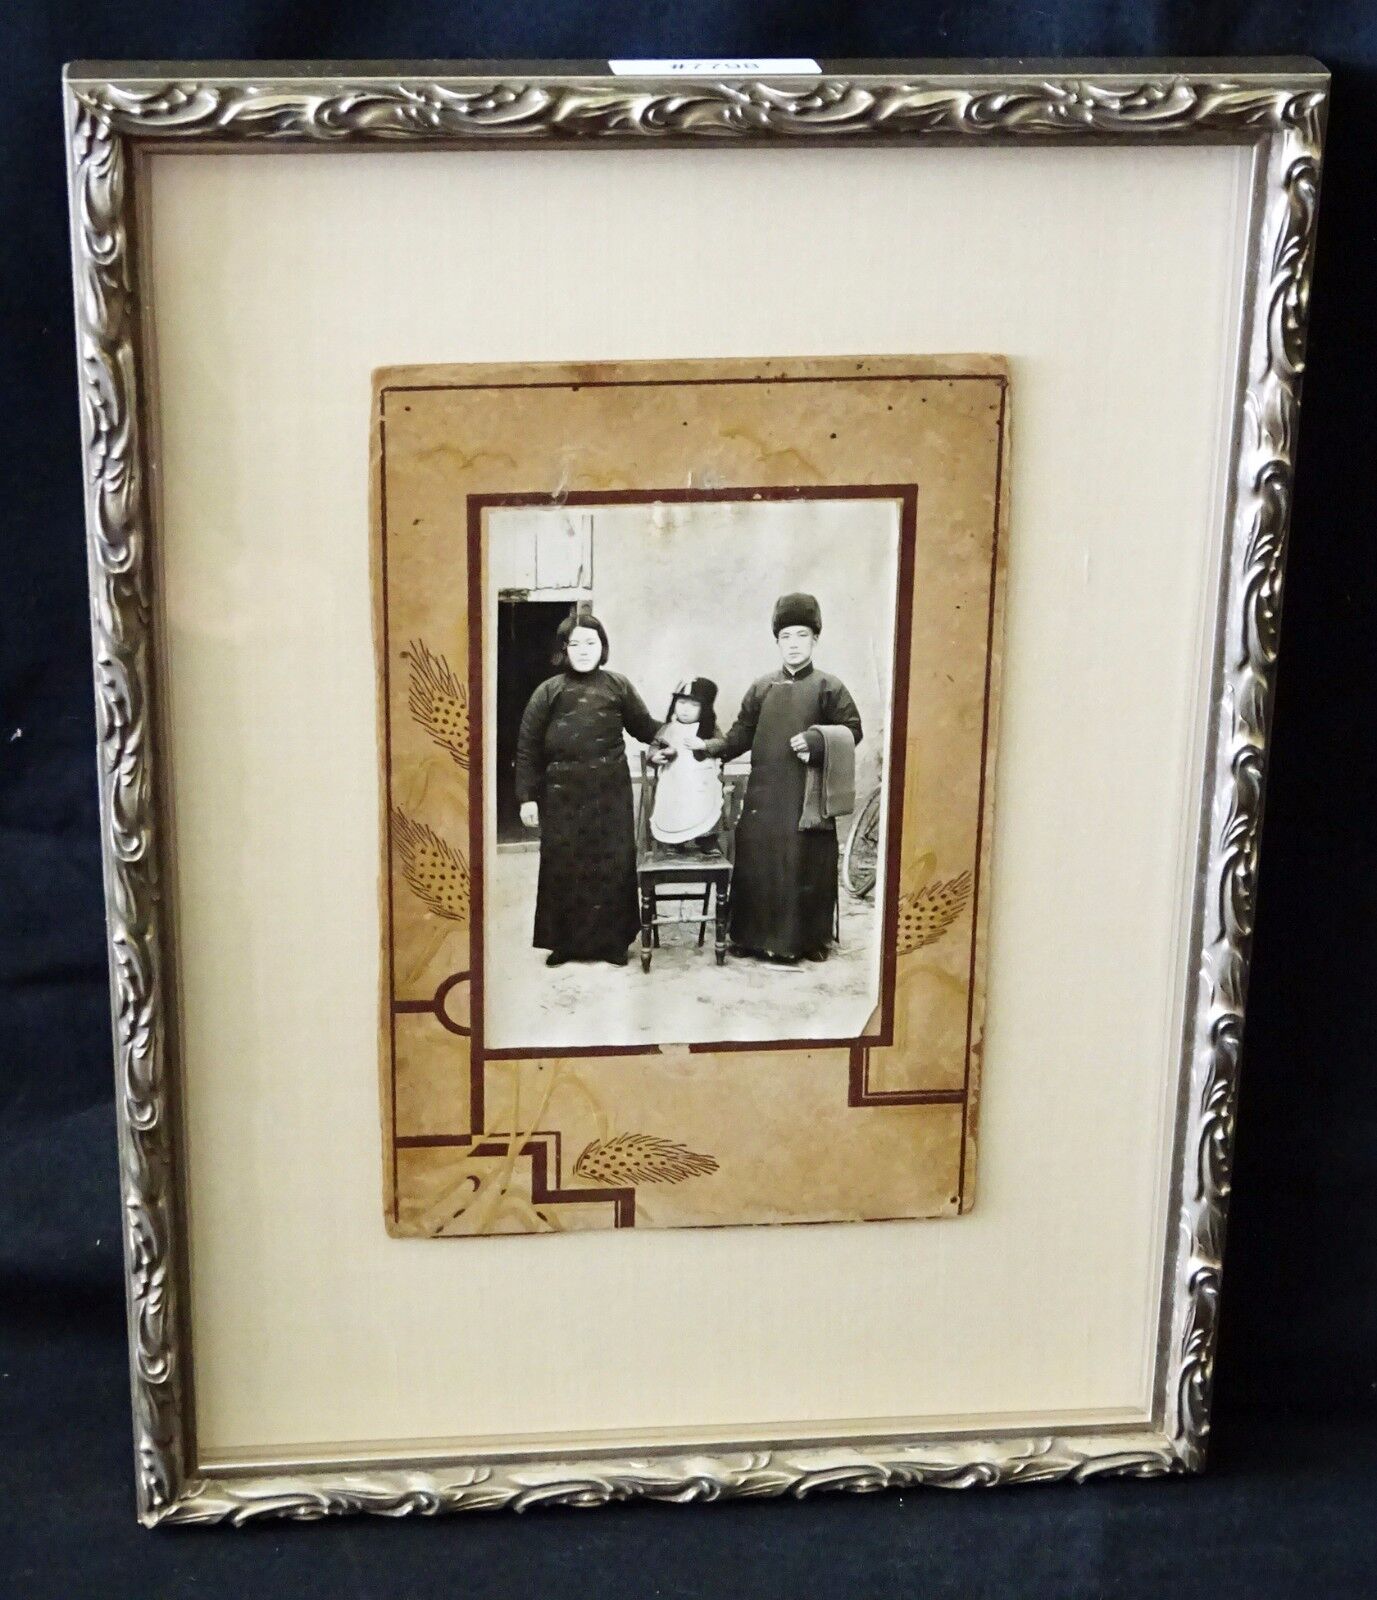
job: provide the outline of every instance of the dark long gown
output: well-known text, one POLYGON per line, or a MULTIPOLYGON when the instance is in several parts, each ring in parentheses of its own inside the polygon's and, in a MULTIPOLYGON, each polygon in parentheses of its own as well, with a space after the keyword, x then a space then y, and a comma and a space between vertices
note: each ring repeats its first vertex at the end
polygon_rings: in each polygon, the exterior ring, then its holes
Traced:
POLYGON ((622 730, 649 744, 659 727, 626 677, 599 667, 584 675, 568 669, 539 685, 528 702, 519 730, 515 773, 518 801, 536 800, 540 813, 540 861, 533 945, 579 959, 623 958, 639 927, 632 789, 622 730))
MULTIPOLYGON (((837 892, 838 846, 834 821, 821 830, 799 830, 807 768, 790 746, 790 739, 815 724, 847 726, 858 745, 862 737, 861 719, 853 698, 838 678, 808 665, 793 675, 783 668, 755 681, 745 695, 736 721, 723 738, 708 741, 706 753, 728 760, 751 750, 751 769, 736 838, 730 925, 731 940, 745 950, 792 958, 824 950, 832 943, 837 892)), ((819 750, 809 760, 821 761, 819 750)))

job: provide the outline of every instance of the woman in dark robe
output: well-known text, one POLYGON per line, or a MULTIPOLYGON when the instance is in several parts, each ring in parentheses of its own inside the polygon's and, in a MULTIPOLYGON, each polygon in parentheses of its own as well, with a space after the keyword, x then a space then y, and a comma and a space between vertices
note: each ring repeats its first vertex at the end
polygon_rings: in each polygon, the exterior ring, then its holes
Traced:
POLYGON ((781 668, 756 680, 745 693, 736 722, 724 736, 703 740, 695 753, 728 761, 750 750, 751 768, 736 836, 729 933, 737 951, 787 962, 827 959, 833 942, 838 880, 838 844, 834 820, 814 829, 800 830, 808 766, 822 763, 821 725, 844 727, 858 746, 863 734, 857 705, 841 680, 813 665, 812 654, 821 629, 820 605, 812 595, 795 593, 780 597, 771 619, 781 658, 781 668))
POLYGON ((566 619, 557 630, 557 662, 563 669, 536 688, 524 712, 518 736, 515 777, 523 824, 540 828, 540 862, 533 945, 548 950, 547 965, 556 966, 571 960, 602 960, 625 966, 628 947, 639 931, 633 801, 623 732, 648 745, 659 728, 628 678, 604 668, 609 649, 607 631, 595 617, 583 613, 566 619))

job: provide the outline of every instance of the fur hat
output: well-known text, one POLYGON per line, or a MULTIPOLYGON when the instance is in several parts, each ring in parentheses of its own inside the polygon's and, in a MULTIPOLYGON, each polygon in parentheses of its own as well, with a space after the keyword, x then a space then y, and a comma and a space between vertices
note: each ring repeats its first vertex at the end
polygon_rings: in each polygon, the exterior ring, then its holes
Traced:
POLYGON ((781 596, 775 603, 772 620, 773 633, 777 637, 784 628, 792 626, 807 626, 816 635, 820 634, 822 625, 820 605, 816 598, 809 594, 796 592, 781 596))
POLYGON ((676 685, 673 692, 673 698, 686 697, 691 698, 698 702, 705 712, 714 708, 717 691, 717 684, 704 676, 681 679, 676 685))
POLYGON ((673 720, 675 704, 680 697, 687 697, 697 701, 700 707, 699 732, 701 738, 712 738, 716 732, 715 701, 718 690, 715 682, 705 677, 692 677, 680 680, 674 687, 665 719, 666 723, 673 720))

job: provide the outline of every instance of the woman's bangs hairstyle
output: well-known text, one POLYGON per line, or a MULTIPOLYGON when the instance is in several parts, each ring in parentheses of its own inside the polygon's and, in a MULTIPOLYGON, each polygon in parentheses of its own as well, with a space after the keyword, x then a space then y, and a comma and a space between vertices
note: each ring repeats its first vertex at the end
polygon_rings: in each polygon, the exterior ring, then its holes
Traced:
POLYGON ((591 614, 581 613, 566 618, 560 623, 555 636, 555 649, 552 659, 554 666, 569 669, 568 644, 571 633, 577 628, 585 628, 594 631, 601 641, 601 654, 599 665, 605 664, 609 656, 610 648, 607 631, 601 621, 591 614))

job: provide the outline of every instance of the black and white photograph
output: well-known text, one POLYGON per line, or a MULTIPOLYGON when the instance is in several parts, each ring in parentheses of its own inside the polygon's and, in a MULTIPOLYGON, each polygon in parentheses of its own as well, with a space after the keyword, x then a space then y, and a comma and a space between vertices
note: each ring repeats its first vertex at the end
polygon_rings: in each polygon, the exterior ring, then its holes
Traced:
POLYGON ((485 1034, 490 1049, 508 1051, 864 1037, 879 1009, 888 803, 884 792, 893 703, 900 512, 895 498, 812 495, 637 499, 600 505, 491 507, 484 518, 486 771, 485 1034))

